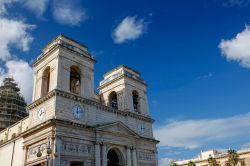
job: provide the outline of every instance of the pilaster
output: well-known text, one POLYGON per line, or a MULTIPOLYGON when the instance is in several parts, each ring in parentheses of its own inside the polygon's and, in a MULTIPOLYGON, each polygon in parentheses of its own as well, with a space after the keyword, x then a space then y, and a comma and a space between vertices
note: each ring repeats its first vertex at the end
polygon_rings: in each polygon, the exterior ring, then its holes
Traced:
POLYGON ((133 166, 137 166, 137 159, 136 154, 136 150, 133 146, 132 152, 133 162, 133 166))
POLYGON ((100 143, 98 142, 96 142, 95 147, 95 166, 101 166, 100 152, 100 143))
POLYGON ((102 149, 102 166, 107 166, 107 145, 104 143, 103 142, 102 149))
POLYGON ((126 148, 127 162, 127 166, 132 166, 131 159, 131 147, 127 146, 126 148))

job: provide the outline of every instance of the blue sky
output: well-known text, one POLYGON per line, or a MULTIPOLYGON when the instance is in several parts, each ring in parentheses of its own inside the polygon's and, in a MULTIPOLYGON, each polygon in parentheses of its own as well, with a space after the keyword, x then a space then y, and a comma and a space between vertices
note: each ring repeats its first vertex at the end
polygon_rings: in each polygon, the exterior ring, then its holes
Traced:
POLYGON ((95 86, 97 87, 104 73, 120 64, 124 64, 141 72, 148 85, 148 93, 151 116, 156 120, 154 126, 156 138, 161 140, 159 147, 159 158, 162 165, 170 161, 188 158, 195 156, 202 150, 214 149, 226 149, 230 147, 238 149, 250 146, 250 110, 250 45, 250 0, 173 0, 157 1, 153 0, 123 1, 112 1, 107 2, 91 0, 92 1, 66 0, 43 0, 38 1, 26 0, 0 0, 0 79, 7 75, 12 75, 19 83, 26 100, 30 101, 32 82, 28 78, 32 78, 31 64, 45 45, 59 34, 63 34, 87 45, 98 62, 95 67, 95 86))

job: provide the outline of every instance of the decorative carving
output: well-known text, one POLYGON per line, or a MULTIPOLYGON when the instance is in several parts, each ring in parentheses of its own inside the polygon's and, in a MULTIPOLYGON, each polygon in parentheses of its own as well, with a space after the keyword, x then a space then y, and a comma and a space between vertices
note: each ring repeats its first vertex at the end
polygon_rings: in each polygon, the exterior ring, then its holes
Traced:
POLYGON ((92 155, 93 153, 94 148, 93 147, 92 145, 89 145, 77 143, 67 142, 63 142, 62 149, 61 148, 63 154, 64 153, 74 153, 84 155, 92 155))
POLYGON ((138 160, 145 161, 154 161, 155 159, 155 155, 153 153, 149 152, 139 152, 141 151, 137 152, 137 156, 138 160))
POLYGON ((27 158, 28 160, 32 160, 37 158, 37 153, 39 152, 39 148, 40 148, 40 152, 43 154, 40 156, 46 156, 46 151, 47 143, 43 143, 45 144, 38 145, 35 147, 29 148, 27 154, 27 158))

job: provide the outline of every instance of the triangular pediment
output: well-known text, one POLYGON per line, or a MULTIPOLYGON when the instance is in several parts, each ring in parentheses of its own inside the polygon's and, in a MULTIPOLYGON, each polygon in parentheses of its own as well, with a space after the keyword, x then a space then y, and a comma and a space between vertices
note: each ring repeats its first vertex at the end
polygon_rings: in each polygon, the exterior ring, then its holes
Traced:
POLYGON ((97 127, 96 128, 97 131, 101 131, 106 132, 114 133, 122 135, 137 137, 139 137, 139 135, 131 129, 124 124, 125 123, 119 122, 114 122, 112 123, 104 124, 97 127))

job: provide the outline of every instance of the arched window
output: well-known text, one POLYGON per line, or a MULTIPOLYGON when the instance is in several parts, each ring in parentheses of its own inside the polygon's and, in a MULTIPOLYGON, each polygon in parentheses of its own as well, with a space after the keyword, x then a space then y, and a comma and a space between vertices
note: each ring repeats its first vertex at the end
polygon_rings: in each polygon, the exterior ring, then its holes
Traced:
POLYGON ((133 103, 133 108, 135 112, 140 112, 139 103, 139 96, 138 92, 134 90, 132 93, 133 103))
POLYGON ((111 107, 117 109, 118 109, 118 105, 117 94, 116 92, 111 92, 109 96, 109 102, 111 107))
POLYGON ((80 69, 76 66, 71 66, 70 71, 70 90, 71 92, 76 94, 80 94, 81 88, 81 74, 80 69))
POLYGON ((44 70, 42 78, 42 97, 43 97, 49 92, 50 88, 50 67, 48 67, 44 70))

